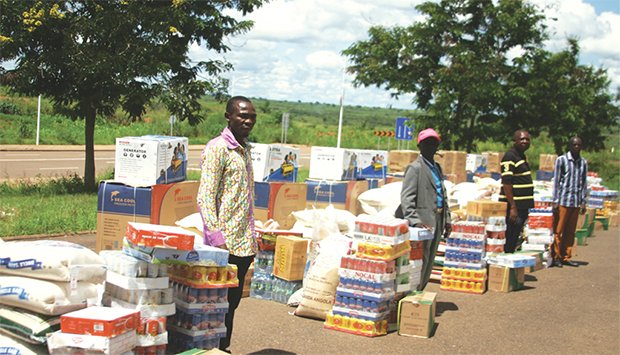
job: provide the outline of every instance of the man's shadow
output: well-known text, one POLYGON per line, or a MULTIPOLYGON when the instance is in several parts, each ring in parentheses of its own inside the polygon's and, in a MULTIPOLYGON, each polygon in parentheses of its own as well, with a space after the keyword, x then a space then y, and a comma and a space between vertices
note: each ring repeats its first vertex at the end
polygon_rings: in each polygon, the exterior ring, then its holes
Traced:
POLYGON ((437 302, 436 305, 436 316, 439 317, 446 311, 458 311, 459 309, 457 305, 451 302, 437 302))

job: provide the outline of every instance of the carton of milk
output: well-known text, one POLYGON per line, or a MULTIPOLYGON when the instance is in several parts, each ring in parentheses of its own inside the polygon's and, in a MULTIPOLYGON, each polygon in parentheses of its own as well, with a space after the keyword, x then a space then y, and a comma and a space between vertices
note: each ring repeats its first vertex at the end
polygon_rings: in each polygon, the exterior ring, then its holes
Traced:
POLYGON ((149 135, 149 136, 116 138, 115 166, 114 180, 132 186, 148 186, 182 181, 186 179, 187 173, 188 139, 183 137, 159 136, 149 135))

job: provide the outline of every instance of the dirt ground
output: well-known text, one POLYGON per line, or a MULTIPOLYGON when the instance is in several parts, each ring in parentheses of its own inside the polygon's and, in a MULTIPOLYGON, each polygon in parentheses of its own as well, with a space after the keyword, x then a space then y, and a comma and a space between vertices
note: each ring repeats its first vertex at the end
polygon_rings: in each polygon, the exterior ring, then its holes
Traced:
MULTIPOLYGON (((428 339, 400 336, 394 332, 382 337, 370 338, 324 329, 322 321, 298 317, 291 314, 295 309, 272 301, 244 298, 237 311, 231 349, 234 354, 410 354, 414 353, 433 354, 620 354, 620 234, 617 227, 606 231, 596 230, 593 238, 588 238, 588 246, 578 246, 574 259, 581 265, 574 267, 544 269, 526 275, 524 289, 509 293, 487 292, 481 295, 442 291, 437 283, 430 283, 427 289, 438 293, 434 335, 428 339)), ((56 237, 94 248, 95 238, 93 234, 56 237)))

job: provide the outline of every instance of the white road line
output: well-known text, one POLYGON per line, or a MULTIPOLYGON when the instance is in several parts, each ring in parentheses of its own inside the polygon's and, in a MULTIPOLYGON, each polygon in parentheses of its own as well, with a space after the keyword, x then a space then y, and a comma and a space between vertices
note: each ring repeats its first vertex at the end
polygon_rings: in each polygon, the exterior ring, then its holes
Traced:
POLYGON ((51 168, 39 168, 39 170, 75 170, 80 169, 77 167, 55 167, 51 168))

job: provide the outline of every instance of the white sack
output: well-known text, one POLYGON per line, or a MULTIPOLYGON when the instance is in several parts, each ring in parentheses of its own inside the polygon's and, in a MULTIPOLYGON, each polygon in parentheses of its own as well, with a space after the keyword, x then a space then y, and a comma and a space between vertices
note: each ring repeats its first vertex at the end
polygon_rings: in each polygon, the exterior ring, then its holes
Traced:
POLYGON ((106 265, 105 260, 95 252, 81 245, 65 241, 43 240, 36 241, 17 241, 4 243, 0 249, 0 275, 16 275, 54 281, 84 281, 99 283, 105 281, 106 265))
POLYGON ((384 185, 378 188, 368 190, 362 193, 358 196, 358 200, 364 213, 366 214, 373 215, 385 210, 391 211, 392 216, 400 204, 400 196, 402 188, 402 183, 400 180, 399 182, 395 182, 384 185))
POLYGON ((47 315, 57 315, 87 307, 87 303, 88 299, 96 299, 98 295, 97 288, 95 284, 84 282, 75 283, 73 288, 70 282, 56 282, 29 278, 17 276, 0 276, 0 304, 22 308, 35 312, 47 315))

